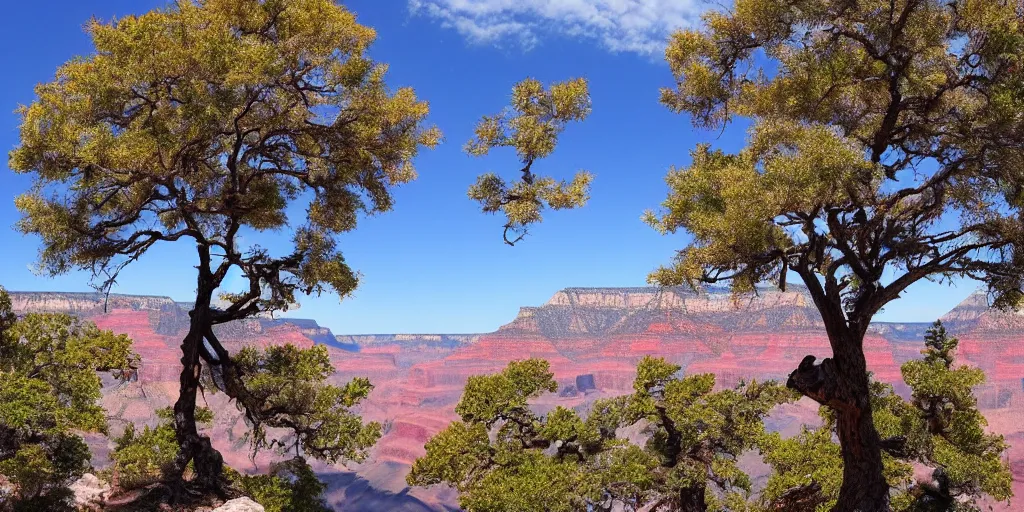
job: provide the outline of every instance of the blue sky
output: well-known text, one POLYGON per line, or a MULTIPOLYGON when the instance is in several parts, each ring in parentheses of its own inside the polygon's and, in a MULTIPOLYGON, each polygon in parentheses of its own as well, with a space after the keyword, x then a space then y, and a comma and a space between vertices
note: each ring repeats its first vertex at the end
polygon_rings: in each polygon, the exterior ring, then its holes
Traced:
MULTIPOLYGON (((670 30, 693 22, 703 7, 697 2, 650 0, 352 0, 344 4, 379 33, 370 55, 390 65, 389 84, 412 87, 431 104, 430 122, 443 129, 447 142, 416 159, 420 179, 397 190, 394 212, 363 220, 358 230, 339 239, 349 263, 364 275, 356 296, 340 303, 336 296, 307 297, 291 316, 314 318, 337 333, 426 333, 488 332, 513 319, 520 306, 540 305, 559 289, 572 286, 642 286, 649 271, 668 260, 686 242, 685 234, 663 237, 640 221, 642 211, 658 206, 665 196, 664 174, 671 165, 687 165, 691 148, 703 141, 730 151, 741 147, 744 133, 738 128, 712 133, 694 130, 685 117, 671 114, 658 103, 658 87, 671 85, 672 78, 659 53, 670 30), (484 159, 472 159, 460 151, 480 115, 494 113, 507 103, 512 84, 528 75, 549 82, 579 76, 589 78, 594 112, 586 122, 568 127, 555 154, 533 166, 536 172, 567 178, 580 168, 595 174, 591 203, 582 210, 550 213, 525 241, 510 248, 501 242, 501 218, 481 214, 465 193, 477 174, 493 171, 516 178, 514 155, 499 151, 484 159)), ((81 27, 92 15, 104 20, 165 5, 161 0, 53 0, 45 2, 17 2, 0 19, 0 45, 5 79, 0 82, 0 146, 9 151, 17 144, 16 106, 32 102, 34 84, 51 80, 56 67, 73 56, 88 54, 92 48, 81 27)), ((0 283, 11 290, 88 291, 86 275, 78 272, 52 279, 35 276, 30 270, 39 242, 11 229, 18 217, 12 198, 30 185, 28 177, 10 173, 3 158, 0 179, 0 283)), ((194 289, 194 249, 182 244, 159 247, 123 272, 117 292, 162 295, 188 301, 194 289)), ((975 290, 973 284, 956 287, 923 283, 887 308, 880 320, 931 321, 975 290)))

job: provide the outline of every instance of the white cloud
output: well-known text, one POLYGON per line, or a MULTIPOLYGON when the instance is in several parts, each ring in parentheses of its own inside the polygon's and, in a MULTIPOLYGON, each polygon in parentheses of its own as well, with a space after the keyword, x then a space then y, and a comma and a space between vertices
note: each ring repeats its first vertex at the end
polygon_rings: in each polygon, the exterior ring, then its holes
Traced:
POLYGON ((667 37, 675 29, 693 26, 708 5, 704 0, 409 0, 409 9, 414 14, 424 15, 438 20, 442 25, 455 30, 472 42, 498 45, 510 43, 529 49, 536 45, 544 35, 556 34, 594 40, 611 52, 631 52, 647 55, 657 55, 663 51, 667 37))

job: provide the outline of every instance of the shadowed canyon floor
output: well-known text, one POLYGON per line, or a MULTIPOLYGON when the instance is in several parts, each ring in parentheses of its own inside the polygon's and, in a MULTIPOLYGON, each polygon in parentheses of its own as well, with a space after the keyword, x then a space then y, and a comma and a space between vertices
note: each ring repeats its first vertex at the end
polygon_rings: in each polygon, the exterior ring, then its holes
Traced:
MULTIPOLYGON (((786 292, 764 290, 756 296, 735 300, 724 292, 697 293, 649 288, 572 288, 559 291, 543 306, 522 308, 516 318, 493 333, 468 335, 385 335, 337 336, 310 319, 253 319, 221 326, 218 336, 234 349, 249 344, 328 345, 340 382, 359 376, 369 377, 376 387, 360 411, 368 419, 387 422, 386 432, 365 463, 317 469, 329 485, 328 502, 345 511, 424 511, 457 510, 457 494, 447 488, 409 489, 403 482, 413 460, 424 453, 423 444, 454 418, 454 409, 468 375, 498 372, 511 360, 533 357, 548 359, 561 390, 537 400, 540 413, 557 405, 584 409, 596 398, 630 392, 636 364, 644 355, 660 356, 683 366, 686 373, 715 373, 721 386, 731 386, 741 379, 784 379, 806 354, 827 358, 831 352, 819 317, 804 290, 795 286, 786 292)), ((177 390, 179 344, 187 326, 189 305, 162 297, 111 295, 105 307, 101 295, 86 293, 11 292, 16 312, 66 312, 90 319, 102 328, 131 336, 143 361, 135 381, 105 387, 103 403, 112 417, 112 434, 119 434, 125 423, 155 424, 154 410, 171 404, 177 390)), ((989 381, 976 392, 991 429, 1008 437, 1015 495, 1024 496, 1024 313, 998 313, 988 308, 984 296, 976 293, 941 318, 949 330, 960 337, 959 358, 986 371, 989 381)), ((919 356, 926 323, 882 323, 874 325, 864 343, 870 371, 905 394, 899 371, 900 363, 919 356)), ((217 415, 211 434, 229 465, 254 472, 274 459, 268 452, 250 460, 241 415, 219 394, 204 396, 217 415)), ((785 434, 798 432, 800 424, 816 421, 815 407, 805 401, 777 409, 768 426, 785 434)), ((103 437, 91 437, 97 467, 107 464, 111 442, 103 437)), ((747 467, 756 480, 763 480, 767 468, 753 456, 747 467)), ((1016 507, 1000 503, 995 509, 1012 510, 1016 507)))

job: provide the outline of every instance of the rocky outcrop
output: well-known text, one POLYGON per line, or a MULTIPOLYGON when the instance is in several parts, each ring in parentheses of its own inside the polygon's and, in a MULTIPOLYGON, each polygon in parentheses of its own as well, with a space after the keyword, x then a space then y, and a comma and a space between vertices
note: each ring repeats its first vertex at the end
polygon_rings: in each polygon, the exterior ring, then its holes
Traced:
POLYGON ((805 288, 793 286, 786 292, 768 289, 760 290, 757 295, 738 297, 723 289, 696 292, 683 288, 570 288, 558 292, 543 306, 521 308, 518 316, 511 322, 499 328, 499 332, 516 333, 538 333, 550 339, 636 334, 648 331, 655 323, 670 331, 685 332, 696 323, 727 325, 734 329, 821 328, 820 318, 805 288))
POLYGON ((265 512, 265 508, 263 506, 249 498, 245 497, 227 501, 222 505, 212 510, 212 512, 265 512))
POLYGON ((81 477, 70 485, 69 489, 73 494, 72 502, 75 510, 102 510, 103 503, 109 495, 111 488, 107 483, 102 481, 95 475, 90 473, 86 473, 81 477))

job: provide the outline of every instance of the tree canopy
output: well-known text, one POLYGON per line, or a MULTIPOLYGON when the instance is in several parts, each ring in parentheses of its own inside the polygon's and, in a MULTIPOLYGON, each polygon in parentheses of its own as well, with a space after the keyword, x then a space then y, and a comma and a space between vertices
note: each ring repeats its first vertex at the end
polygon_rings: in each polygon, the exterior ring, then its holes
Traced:
POLYGON ((530 225, 541 221, 543 208, 549 207, 555 210, 582 207, 588 199, 592 174, 579 170, 571 181, 558 181, 546 176, 536 176, 532 169, 535 162, 554 153, 560 135, 568 123, 585 119, 591 113, 591 102, 587 80, 579 78, 556 83, 546 88, 537 79, 528 78, 513 86, 511 105, 498 114, 483 117, 475 128, 475 137, 465 145, 465 151, 472 156, 485 156, 493 149, 504 147, 512 148, 523 165, 521 179, 507 182, 495 173, 482 174, 469 190, 469 197, 479 202, 486 213, 502 212, 506 218, 503 235, 505 243, 512 246, 524 238, 530 225))
MULTIPOLYGON (((273 363, 288 360, 286 353, 236 360, 215 335, 213 326, 289 307, 298 293, 332 292, 343 298, 354 290, 358 278, 345 260, 333 236, 355 229, 359 215, 388 211, 393 205, 392 189, 415 178, 413 160, 420 149, 438 144, 440 132, 424 123, 429 107, 409 88, 390 89, 385 82, 387 67, 365 55, 376 33, 358 22, 350 11, 330 0, 181 0, 161 9, 108 22, 93 20, 86 28, 96 51, 61 65, 53 81, 37 86, 35 101, 21 109, 20 144, 10 153, 10 168, 33 176, 33 189, 15 199, 22 216, 17 228, 42 239, 39 266, 47 275, 89 269, 101 289, 109 290, 121 270, 162 242, 190 242, 197 250, 197 284, 189 331, 182 343, 182 371, 174 418, 180 453, 174 468, 179 475, 194 461, 198 485, 220 488, 222 459, 196 428, 195 403, 203 366, 214 368, 212 382, 242 404, 256 428, 280 424, 309 432, 310 425, 301 425, 310 405, 320 412, 315 425, 326 428, 351 423, 353 416, 335 413, 369 389, 362 381, 340 391, 318 388, 319 403, 278 400, 276 409, 262 410, 250 397, 269 395, 271 388, 260 387, 285 373, 273 363), (240 237, 270 231, 292 237, 291 249, 277 255, 258 245, 244 245, 240 237), (240 272, 247 285, 235 291, 222 288, 231 269, 240 272), (215 293, 226 303, 221 307, 212 306, 215 293), (306 209, 295 219, 296 205, 306 209)), ((317 443, 340 440, 341 430, 326 431, 306 446, 330 457, 354 454, 346 448, 370 441, 370 431, 336 451, 317 443)))
POLYGON ((828 332, 834 354, 817 365, 809 355, 788 382, 799 391, 837 411, 846 475, 840 509, 885 510, 888 490, 882 475, 881 443, 872 426, 869 388, 861 341, 874 314, 920 279, 974 278, 986 282, 994 305, 1007 307, 1021 304, 1024 269, 1023 174, 1021 60, 1024 54, 1020 6, 1007 0, 891 0, 845 1, 737 0, 730 10, 706 13, 702 27, 674 33, 665 54, 677 84, 662 91, 662 102, 673 111, 688 114, 697 127, 716 128, 739 118, 751 121, 746 147, 732 154, 699 145, 688 166, 670 171, 667 180, 670 191, 661 216, 649 213, 646 220, 664 232, 687 231, 693 236, 671 264, 652 273, 650 280, 665 284, 729 281, 736 292, 751 292, 757 283, 772 281, 784 289, 791 271, 807 286, 828 332))
POLYGON ((5 496, 0 492, 0 510, 51 511, 71 509, 69 484, 90 468, 91 453, 80 434, 86 432, 107 433, 106 413, 99 403, 102 384, 98 372, 109 372, 118 377, 127 377, 137 364, 137 357, 131 350, 131 340, 126 336, 100 330, 94 325, 63 314, 28 314, 19 319, 14 315, 8 293, 0 286, 0 474, 12 485, 13 495, 5 496))
POLYGON ((427 442, 427 454, 415 462, 407 481, 412 485, 447 483, 460 491, 460 505, 470 511, 556 511, 633 509, 701 511, 710 510, 747 510, 751 489, 750 478, 738 467, 737 458, 764 435, 763 417, 776 405, 792 399, 793 394, 775 383, 751 383, 715 392, 713 374, 677 377, 680 368, 661 359, 646 358, 639 364, 634 394, 594 401, 586 415, 559 406, 542 416, 532 412, 528 400, 558 389, 546 361, 535 359, 513 362, 500 374, 471 377, 456 410, 461 418, 427 442), (618 434, 622 427, 641 426, 646 441, 641 446, 618 434))
POLYGON ((23 216, 18 228, 43 239, 39 265, 54 275, 75 268, 94 269, 100 277, 139 257, 156 243, 186 239, 219 252, 212 278, 218 286, 230 267, 237 267, 250 279, 251 287, 231 296, 231 305, 216 315, 219 322, 289 305, 294 291, 312 292, 327 288, 345 297, 357 283, 331 236, 356 228, 358 212, 383 212, 393 207, 391 188, 415 178, 412 160, 420 148, 437 144, 439 132, 422 124, 429 107, 407 87, 391 92, 384 81, 388 66, 371 61, 364 53, 375 37, 374 30, 357 23, 354 15, 330 0, 199 0, 175 2, 170 7, 105 23, 93 19, 87 27, 96 52, 61 65, 54 81, 38 86, 34 103, 21 108, 20 144, 9 156, 13 171, 32 174, 36 185, 15 201, 23 216), (264 249, 239 247, 238 231, 284 229, 292 231, 295 253, 273 257, 264 249), (301 219, 289 219, 287 209, 300 200, 308 203, 301 219))

